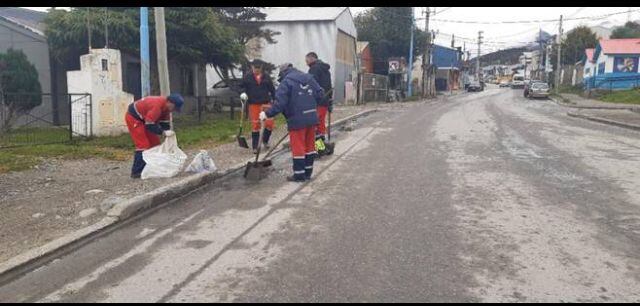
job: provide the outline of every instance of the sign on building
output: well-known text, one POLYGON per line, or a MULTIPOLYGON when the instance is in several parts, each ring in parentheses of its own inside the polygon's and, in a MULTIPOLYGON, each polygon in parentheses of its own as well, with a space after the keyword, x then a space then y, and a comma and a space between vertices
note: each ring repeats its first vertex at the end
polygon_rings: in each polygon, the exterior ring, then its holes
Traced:
POLYGON ((388 65, 389 73, 401 73, 405 71, 405 62, 404 58, 389 58, 388 65))
POLYGON ((613 72, 628 73, 633 73, 638 72, 638 57, 615 57, 614 60, 613 72))

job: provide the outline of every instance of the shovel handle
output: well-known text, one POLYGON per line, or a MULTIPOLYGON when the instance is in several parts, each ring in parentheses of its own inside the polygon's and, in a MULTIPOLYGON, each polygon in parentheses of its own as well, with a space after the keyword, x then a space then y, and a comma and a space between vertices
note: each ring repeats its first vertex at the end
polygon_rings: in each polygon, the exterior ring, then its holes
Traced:
POLYGON ((257 163, 258 161, 262 145, 263 138, 264 124, 264 120, 260 120, 260 129, 258 146, 257 151, 255 162, 257 163))
POLYGON ((288 135, 289 133, 287 132, 273 147, 268 151, 263 159, 264 160, 271 155, 271 154, 280 144, 288 135))

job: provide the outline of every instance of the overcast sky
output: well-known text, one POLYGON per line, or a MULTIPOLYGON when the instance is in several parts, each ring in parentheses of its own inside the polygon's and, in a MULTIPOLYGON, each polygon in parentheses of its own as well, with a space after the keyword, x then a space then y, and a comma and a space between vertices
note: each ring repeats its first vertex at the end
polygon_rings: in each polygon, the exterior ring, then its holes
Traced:
MULTIPOLYGON (((478 31, 484 31, 483 36, 485 42, 482 47, 483 54, 533 41, 540 29, 551 34, 556 34, 558 30, 558 22, 546 22, 495 24, 477 24, 445 22, 444 20, 476 22, 524 21, 558 19, 561 14, 566 18, 573 18, 599 16, 620 12, 624 13, 601 19, 575 20, 564 20, 563 25, 565 32, 581 24, 594 25, 605 23, 608 27, 623 24, 628 18, 627 10, 632 9, 630 16, 631 20, 640 20, 640 7, 503 7, 482 8, 478 7, 436 7, 436 14, 431 17, 430 28, 438 31, 435 42, 441 45, 450 46, 452 33, 457 37, 455 45, 462 46, 466 41, 466 49, 472 51, 472 56, 476 55, 478 31)), ((350 7, 354 16, 365 11, 371 7, 350 7)), ((414 10, 416 18, 424 17, 423 13, 424 7, 416 7, 414 10)), ((415 21, 418 27, 424 29, 425 23, 424 19, 415 21)), ((30 7, 34 9, 44 11, 49 7, 30 7)))
MULTIPOLYGON (((562 22, 565 33, 580 24, 597 25, 607 21, 609 25, 620 25, 627 21, 627 10, 631 9, 631 20, 640 20, 640 12, 638 7, 537 7, 494 7, 490 8, 470 7, 437 7, 435 16, 433 16, 428 27, 441 32, 436 37, 436 44, 451 46, 451 33, 460 38, 455 41, 456 46, 462 46, 465 40, 467 50, 471 50, 473 57, 477 51, 477 42, 478 31, 484 31, 483 36, 486 43, 482 47, 482 54, 535 40, 537 34, 540 29, 551 34, 558 34, 558 22, 508 24, 466 24, 438 21, 438 19, 460 21, 479 22, 521 21, 559 19, 560 14, 565 18, 600 16, 620 12, 625 13, 596 20, 571 20, 562 22)), ((367 7, 350 7, 354 16, 371 8, 367 7)), ((416 7, 414 10, 416 18, 423 17, 424 7, 416 7)), ((417 27, 424 29, 425 24, 424 20, 416 20, 417 27)))

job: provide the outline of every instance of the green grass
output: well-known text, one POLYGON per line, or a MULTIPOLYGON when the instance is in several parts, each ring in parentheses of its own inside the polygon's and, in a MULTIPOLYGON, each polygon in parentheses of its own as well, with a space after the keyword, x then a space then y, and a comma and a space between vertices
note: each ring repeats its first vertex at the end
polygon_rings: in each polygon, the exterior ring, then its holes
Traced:
MULTIPOLYGON (((19 171, 28 169, 38 164, 44 159, 49 158, 72 159, 83 159, 95 157, 113 160, 130 160, 134 146, 128 133, 119 136, 109 137, 97 137, 85 140, 78 140, 74 142, 23 146, 0 149, 0 173, 11 171, 19 171)), ((201 118, 202 122, 198 123, 197 120, 187 117, 175 117, 174 126, 180 147, 184 149, 199 148, 210 148, 224 143, 233 142, 238 129, 238 119, 231 120, 228 114, 217 114, 201 118)), ((45 140, 66 141, 68 137, 67 130, 50 128, 41 129, 22 130, 13 132, 8 136, 0 137, 0 146, 8 146, 23 143, 36 142, 32 140, 45 140)), ((243 130, 243 134, 248 135, 251 129, 250 122, 245 121, 243 130)), ((286 123, 282 116, 276 116, 276 127, 282 126, 286 123)), ((238 113, 235 118, 240 118, 238 113)))
POLYGON ((583 90, 582 85, 571 86, 565 85, 561 85, 559 88, 559 93, 566 93, 579 95, 583 93, 583 90))
POLYGON ((613 103, 634 104, 640 104, 640 89, 632 89, 629 90, 614 91, 610 93, 606 93, 599 97, 598 96, 598 100, 605 102, 613 103))

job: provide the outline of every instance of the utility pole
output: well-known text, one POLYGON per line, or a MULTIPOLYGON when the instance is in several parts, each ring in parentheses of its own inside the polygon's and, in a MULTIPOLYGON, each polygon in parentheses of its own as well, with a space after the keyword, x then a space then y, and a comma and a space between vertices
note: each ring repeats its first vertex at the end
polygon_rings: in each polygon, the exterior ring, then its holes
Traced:
POLYGON ((423 63, 422 80, 422 97, 430 97, 430 91, 429 74, 428 70, 430 66, 430 38, 431 34, 429 30, 429 23, 430 9, 428 6, 423 12, 425 15, 425 32, 427 35, 427 39, 425 49, 423 53, 423 58, 422 65, 423 63))
MULTIPOLYGON (((168 96, 170 94, 170 90, 168 66, 166 38, 164 7, 154 7, 154 15, 156 27, 156 32, 157 56, 159 79, 161 95, 164 96, 168 96)), ((171 130, 173 130, 173 123, 171 119, 171 130)))
POLYGON ((411 7, 411 28, 410 43, 409 58, 407 76, 407 97, 411 97, 412 95, 412 83, 411 76, 412 78, 413 57, 413 49, 414 43, 413 45, 414 35, 414 24, 415 20, 414 11, 413 7, 411 7))
POLYGON ((563 17, 564 16, 560 15, 559 24, 559 29, 557 39, 557 46, 558 46, 556 71, 555 80, 555 87, 556 93, 558 90, 560 85, 561 57, 561 52, 562 46, 561 46, 563 30, 562 27, 562 21, 563 17))
POLYGON ((476 64, 476 74, 477 80, 479 83, 480 79, 480 56, 481 52, 482 36, 483 31, 479 31, 478 34, 478 46, 476 64))
MULTIPOLYGON (((453 59, 452 59, 450 64, 450 68, 448 72, 448 80, 449 90, 451 94, 452 92, 453 82, 452 77, 453 63, 453 59)), ((456 35, 452 34, 451 47, 453 50, 455 43, 455 36, 456 35)), ((457 52, 456 55, 457 57, 457 52)))
POLYGON ((140 7, 140 48, 141 70, 141 96, 145 97, 150 95, 150 64, 149 41, 148 14, 148 7, 140 7))
POLYGON ((91 31, 92 33, 90 21, 91 15, 91 9, 89 8, 87 8, 87 14, 86 19, 87 25, 88 43, 88 53, 90 53, 92 48, 92 42, 91 31))
POLYGON ((109 36, 108 35, 108 7, 105 7, 105 21, 104 25, 105 31, 105 49, 109 48, 108 47, 109 36))
POLYGON ((543 42, 541 32, 541 28, 539 28, 539 35, 538 39, 539 45, 539 58, 537 68, 538 73, 538 77, 542 79, 541 71, 541 67, 543 66, 543 42))

